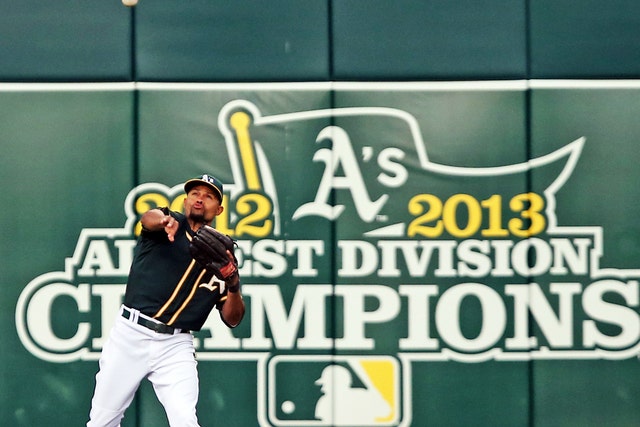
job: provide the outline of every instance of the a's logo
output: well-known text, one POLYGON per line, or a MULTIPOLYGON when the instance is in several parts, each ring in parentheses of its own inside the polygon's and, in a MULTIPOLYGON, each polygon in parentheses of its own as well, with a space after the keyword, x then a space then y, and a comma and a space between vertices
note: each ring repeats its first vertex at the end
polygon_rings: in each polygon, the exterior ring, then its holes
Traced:
MULTIPOLYGON (((604 234, 600 226, 564 226, 556 215, 556 196, 573 172, 586 139, 580 138, 545 156, 505 166, 473 168, 446 165, 429 159, 417 119, 403 110, 388 108, 347 108, 307 111, 264 116, 253 103, 239 99, 224 106, 217 117, 231 164, 232 182, 225 182, 224 212, 216 221, 216 228, 237 239, 244 297, 250 302, 245 336, 227 329, 212 315, 203 328, 209 332, 196 340, 200 360, 240 360, 257 362, 258 419, 262 426, 407 426, 411 424, 412 366, 427 362, 525 361, 535 359, 624 359, 637 355, 640 348, 639 271, 600 267, 604 234)), ((182 209, 182 187, 149 182, 132 189, 123 204, 128 219, 122 229, 83 229, 64 270, 35 277, 22 291, 16 307, 16 329, 25 348, 40 359, 55 362, 97 359, 120 303, 139 228, 138 219, 145 210, 158 206, 182 209), (76 302, 78 326, 65 332, 56 324, 55 303, 64 299, 76 302)), ((223 284, 213 282, 202 286, 214 288, 223 284)))

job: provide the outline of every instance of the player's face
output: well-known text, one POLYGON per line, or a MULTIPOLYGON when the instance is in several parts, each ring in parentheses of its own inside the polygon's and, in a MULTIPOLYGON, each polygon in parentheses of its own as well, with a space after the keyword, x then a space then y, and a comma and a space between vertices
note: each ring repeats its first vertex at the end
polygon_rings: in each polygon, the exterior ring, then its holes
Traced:
POLYGON ((220 214, 223 210, 219 200, 213 190, 203 184, 192 188, 187 195, 184 202, 184 209, 186 217, 190 220, 196 223, 201 223, 210 224, 216 216, 220 214))

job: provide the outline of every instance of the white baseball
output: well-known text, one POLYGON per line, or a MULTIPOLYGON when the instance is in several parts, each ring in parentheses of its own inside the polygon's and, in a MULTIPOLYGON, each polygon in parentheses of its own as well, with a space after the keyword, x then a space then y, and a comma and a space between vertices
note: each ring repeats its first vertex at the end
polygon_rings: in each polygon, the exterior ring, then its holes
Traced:
POLYGON ((125 6, 130 7, 136 6, 138 2, 138 0, 122 0, 122 2, 125 6))

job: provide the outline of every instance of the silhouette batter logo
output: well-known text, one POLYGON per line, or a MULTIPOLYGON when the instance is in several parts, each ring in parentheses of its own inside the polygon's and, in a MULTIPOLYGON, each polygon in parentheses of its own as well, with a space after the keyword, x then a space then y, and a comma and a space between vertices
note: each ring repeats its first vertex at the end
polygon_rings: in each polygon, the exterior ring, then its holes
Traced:
POLYGON ((381 426, 396 425, 402 414, 400 394, 402 380, 400 366, 395 358, 387 356, 319 356, 286 355, 272 357, 268 367, 269 424, 276 426, 381 426))

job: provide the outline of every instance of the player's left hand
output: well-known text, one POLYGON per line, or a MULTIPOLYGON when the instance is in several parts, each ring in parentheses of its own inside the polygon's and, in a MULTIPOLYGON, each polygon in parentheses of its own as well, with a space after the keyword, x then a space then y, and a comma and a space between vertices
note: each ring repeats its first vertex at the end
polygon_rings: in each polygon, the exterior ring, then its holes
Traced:
POLYGON ((214 272, 217 277, 226 281, 235 279, 231 276, 237 276, 237 267, 238 263, 234 254, 235 246, 235 241, 230 237, 217 231, 212 227, 206 225, 201 227, 193 238, 190 244, 190 252, 193 258, 203 267, 214 272))

